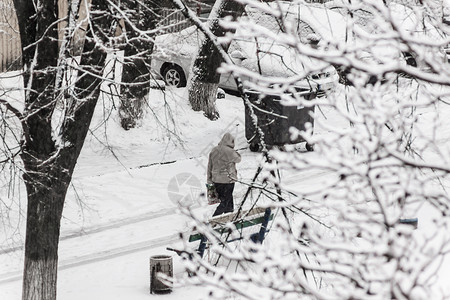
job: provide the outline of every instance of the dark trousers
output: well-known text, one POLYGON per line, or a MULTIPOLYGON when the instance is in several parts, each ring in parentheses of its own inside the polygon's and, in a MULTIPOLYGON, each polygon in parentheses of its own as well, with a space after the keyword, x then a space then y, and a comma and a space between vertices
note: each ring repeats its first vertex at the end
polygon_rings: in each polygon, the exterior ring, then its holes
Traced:
POLYGON ((233 203, 233 197, 234 183, 214 183, 216 190, 218 194, 218 197, 221 201, 219 205, 216 209, 213 215, 214 216, 230 212, 232 212, 234 208, 233 203))

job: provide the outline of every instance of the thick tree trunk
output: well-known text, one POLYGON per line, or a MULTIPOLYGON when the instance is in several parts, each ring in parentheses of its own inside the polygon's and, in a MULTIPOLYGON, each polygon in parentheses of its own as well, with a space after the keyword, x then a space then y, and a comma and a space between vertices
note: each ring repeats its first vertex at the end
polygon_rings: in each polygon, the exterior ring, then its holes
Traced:
POLYGON ((151 55, 153 51, 153 40, 154 34, 144 35, 139 34, 133 26, 136 26, 138 30, 147 31, 155 29, 157 23, 159 19, 159 6, 161 5, 154 1, 145 1, 145 6, 140 2, 132 0, 122 1, 125 11, 129 12, 127 22, 125 22, 126 42, 124 49, 124 62, 122 74, 122 82, 119 112, 122 127, 126 130, 136 127, 137 123, 142 117, 146 99, 149 92, 151 75, 151 55))
POLYGON ((219 82, 212 83, 205 81, 195 80, 194 77, 189 86, 189 99, 191 106, 194 111, 203 111, 206 117, 211 120, 217 120, 220 116, 215 104, 215 101, 217 97, 217 93, 219 82))
MULTIPOLYGON (((218 119, 219 115, 216 108, 215 103, 217 91, 221 75, 217 73, 217 69, 223 61, 219 52, 210 39, 205 38, 199 50, 199 52, 194 62, 188 87, 189 95, 189 101, 194 111, 204 111, 206 117, 212 120, 218 119)), ((219 26, 219 19, 227 16, 231 16, 235 19, 243 13, 245 6, 232 0, 217 0, 216 4, 211 13, 210 17, 212 21, 209 27, 212 33, 218 37, 224 36, 226 32, 223 28, 219 26)), ((224 51, 228 50, 229 45, 223 45, 224 51)))
POLYGON ((64 121, 59 134, 63 147, 56 145, 53 136, 52 117, 58 97, 58 92, 55 88, 56 68, 59 53, 57 34, 57 0, 43 0, 37 4, 27 0, 13 0, 18 14, 23 52, 25 99, 24 118, 21 120, 24 134, 24 141, 21 156, 24 163, 24 179, 28 195, 27 220, 22 300, 56 300, 57 282, 58 248, 61 218, 66 194, 76 162, 84 142, 100 91, 101 78, 105 63, 106 53, 97 41, 107 42, 112 28, 112 20, 107 11, 107 2, 102 0, 92 0, 92 8, 91 21, 92 27, 88 31, 80 66, 86 68, 89 72, 85 74, 79 70, 79 78, 75 85, 75 96, 68 105, 64 121), (97 35, 97 40, 90 38, 93 34, 97 35))
MULTIPOLYGON (((36 173, 30 176, 26 176, 26 185, 28 197, 27 224, 25 251, 25 260, 23 278, 23 292, 22 299, 31 300, 29 299, 38 300, 56 299, 58 255, 58 247, 60 231, 60 223, 66 191, 70 181, 67 177, 59 178, 61 174, 51 174, 49 170, 45 170, 35 165, 36 173)), ((30 174, 30 161, 37 161, 33 158, 24 158, 27 169, 27 174, 30 174)))
POLYGON ((55 81, 58 50, 56 24, 58 10, 55 1, 43 1, 39 11, 34 11, 35 7, 31 1, 17 1, 15 3, 18 14, 23 52, 24 84, 31 89, 26 91, 25 108, 24 112, 27 116, 23 121, 24 135, 25 139, 22 156, 25 168, 24 179, 27 190, 28 199, 26 239, 25 246, 25 261, 23 279, 23 299, 56 299, 57 255, 60 218, 63 204, 58 193, 51 192, 56 179, 45 173, 52 169, 47 162, 55 150, 55 144, 52 137, 51 117, 54 107, 55 91, 54 87, 55 81), (42 43, 36 42, 42 36, 42 43), (41 52, 46 55, 34 55, 41 52))

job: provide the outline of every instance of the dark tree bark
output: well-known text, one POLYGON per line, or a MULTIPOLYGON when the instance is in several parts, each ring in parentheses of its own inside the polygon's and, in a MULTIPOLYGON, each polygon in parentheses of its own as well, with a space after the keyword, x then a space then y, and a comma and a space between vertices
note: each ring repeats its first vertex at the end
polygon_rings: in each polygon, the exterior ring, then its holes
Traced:
MULTIPOLYGON (((210 39, 205 39, 202 44, 193 65, 192 73, 189 85, 189 101, 194 111, 204 111, 206 117, 212 120, 218 119, 219 115, 215 106, 216 95, 221 75, 217 73, 217 69, 223 61, 221 56, 218 50, 210 39)), ((216 14, 216 17, 210 25, 210 30, 217 38, 225 35, 226 31, 223 27, 219 26, 219 19, 230 15, 234 20, 242 14, 245 6, 232 0, 216 0, 221 3, 216 3, 211 14, 216 14)), ((228 50, 229 45, 223 45, 224 51, 228 50)))
POLYGON ((133 128, 137 125, 138 120, 142 118, 144 104, 150 88, 149 80, 151 79, 151 55, 153 52, 153 43, 154 34, 148 34, 142 35, 137 31, 147 32, 156 28, 156 25, 160 18, 159 12, 161 4, 156 1, 147 0, 143 2, 134 0, 124 0, 122 4, 129 20, 125 22, 125 28, 126 38, 124 50, 124 61, 122 75, 122 82, 119 111, 121 122, 121 126, 126 130, 133 128))
MULTIPOLYGON (((76 162, 84 142, 100 91, 100 79, 104 68, 106 53, 92 38, 86 40, 80 65, 90 72, 86 73, 79 71, 79 78, 76 83, 75 96, 71 101, 60 134, 62 144, 57 144, 52 136, 52 117, 60 91, 55 90, 56 69, 59 54, 57 29, 58 11, 58 0, 31 1, 27 0, 14 0, 15 8, 19 19, 23 56, 25 95, 25 109, 23 113, 22 123, 24 138, 21 156, 25 170, 23 176, 27 192, 27 222, 25 248, 25 258, 22 299, 50 300, 56 298, 58 251, 61 218, 66 194, 76 162)), ((101 12, 90 16, 93 27, 88 29, 88 36, 94 34, 103 41, 107 41, 107 33, 111 31, 112 20, 107 11, 107 1, 99 0, 92 0, 92 11, 101 12)))

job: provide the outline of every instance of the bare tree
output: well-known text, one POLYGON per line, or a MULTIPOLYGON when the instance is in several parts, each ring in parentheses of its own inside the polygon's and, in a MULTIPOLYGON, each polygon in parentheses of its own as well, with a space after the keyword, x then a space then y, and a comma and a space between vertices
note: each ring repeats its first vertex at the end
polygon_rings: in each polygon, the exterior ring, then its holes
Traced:
MULTIPOLYGON (((448 255, 450 237, 447 230, 449 222, 449 196, 445 188, 450 175, 448 150, 440 139, 447 137, 444 133, 450 125, 443 115, 448 114, 449 80, 448 62, 443 49, 449 42, 449 29, 434 13, 438 4, 434 1, 421 1, 420 8, 411 3, 376 3, 372 1, 342 1, 342 8, 353 11, 343 23, 344 27, 352 27, 355 36, 345 41, 318 29, 321 39, 317 47, 304 43, 297 27, 303 19, 290 19, 288 12, 306 11, 316 21, 330 22, 334 32, 339 31, 339 13, 314 4, 297 1, 290 3, 275 2, 267 6, 257 1, 247 0, 242 2, 260 12, 260 16, 273 18, 284 30, 277 30, 276 26, 264 26, 244 17, 229 25, 246 29, 247 38, 258 37, 281 44, 294 51, 298 57, 308 57, 317 62, 349 67, 349 75, 355 87, 337 87, 336 92, 325 97, 307 100, 292 93, 296 82, 281 78, 263 78, 254 72, 254 77, 266 84, 258 88, 263 93, 278 94, 284 104, 305 107, 316 106, 315 122, 302 131, 290 128, 292 136, 300 135, 316 147, 313 153, 303 154, 294 146, 270 152, 271 162, 257 181, 243 181, 253 191, 240 200, 243 208, 262 205, 279 211, 264 244, 257 244, 236 229, 230 233, 231 223, 219 231, 189 209, 183 209, 194 221, 197 229, 209 239, 209 255, 202 259, 186 244, 188 282, 211 286, 211 297, 220 299, 232 295, 250 299, 408 299, 443 299, 447 296, 436 285, 443 268, 441 264, 448 255), (403 54, 406 50, 413 55, 416 65, 406 64, 403 54), (372 31, 367 31, 355 24, 367 22, 372 31), (357 18, 361 9, 370 16, 363 20, 357 18), (272 176, 280 168, 284 176, 272 176), (271 82, 274 87, 269 91, 267 87, 271 82), (370 77, 376 79, 367 85, 370 77)), ((248 69, 232 65, 227 67, 237 76, 250 74, 248 69)), ((302 80, 308 73, 299 73, 296 81, 302 80)))
POLYGON ((78 69, 78 76, 72 93, 68 92, 60 80, 64 75, 64 58, 68 48, 58 47, 58 1, 46 0, 37 2, 33 1, 14 0, 15 9, 19 20, 21 42, 23 54, 23 77, 25 89, 24 109, 22 113, 4 102, 15 114, 22 124, 23 138, 20 155, 24 165, 24 178, 28 199, 23 288, 23 299, 56 299, 56 288, 60 223, 65 197, 75 165, 85 139, 99 94, 106 57, 105 47, 109 42, 115 27, 113 16, 109 13, 108 2, 96 0, 92 1, 87 35, 78 69), (58 111, 57 107, 60 102, 65 106, 63 121, 57 129, 52 126, 53 116, 58 111))

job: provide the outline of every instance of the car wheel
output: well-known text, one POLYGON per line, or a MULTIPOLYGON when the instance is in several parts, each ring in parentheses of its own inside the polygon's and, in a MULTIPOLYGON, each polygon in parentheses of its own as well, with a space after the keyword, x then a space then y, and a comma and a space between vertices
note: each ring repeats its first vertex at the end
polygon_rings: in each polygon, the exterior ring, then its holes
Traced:
POLYGON ((310 152, 314 151, 314 145, 308 143, 307 142, 305 146, 307 151, 310 152))
POLYGON ((260 146, 258 142, 254 143, 256 142, 251 142, 249 146, 250 151, 253 152, 258 152, 260 150, 260 146))
POLYGON ((177 87, 185 87, 186 85, 186 78, 182 68, 176 65, 170 65, 166 67, 165 67, 162 73, 164 80, 165 81, 167 85, 169 85, 177 87))

